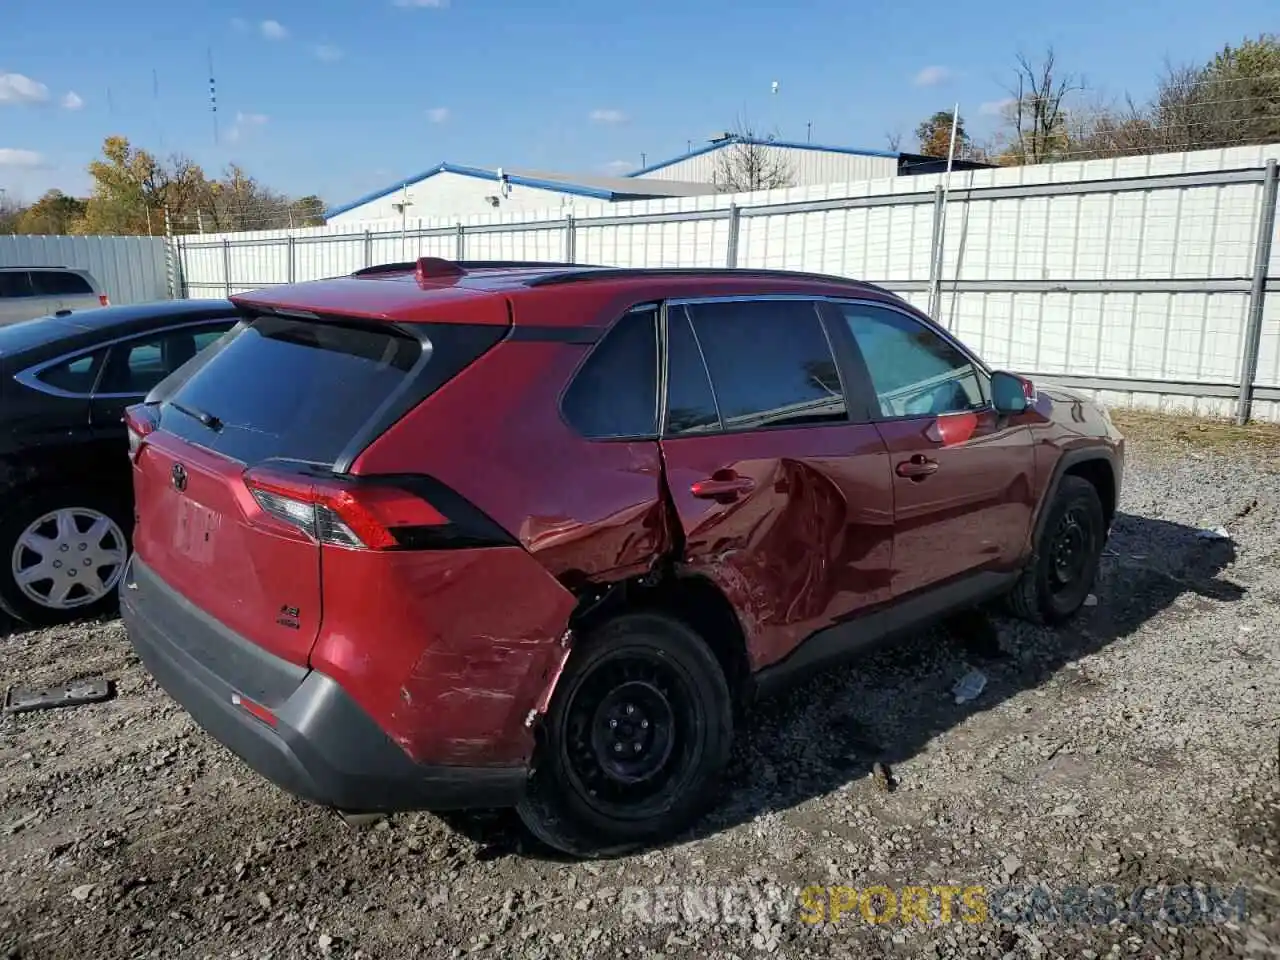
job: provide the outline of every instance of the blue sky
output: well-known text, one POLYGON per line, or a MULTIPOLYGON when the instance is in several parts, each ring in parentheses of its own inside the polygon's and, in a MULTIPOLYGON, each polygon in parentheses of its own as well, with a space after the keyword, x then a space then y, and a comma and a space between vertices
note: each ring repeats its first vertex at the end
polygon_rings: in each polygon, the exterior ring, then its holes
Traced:
POLYGON ((928 0, 889 4, 811 0, 806 4, 765 3, 758 0, 645 0, 610 4, 591 0, 328 0, 111 0, 8 0, 0 33, 0 188, 29 201, 51 186, 82 193, 90 186, 85 166, 112 132, 162 154, 181 150, 214 173, 233 160, 273 188, 296 195, 317 193, 334 205, 440 162, 605 173, 679 154, 742 115, 787 139, 804 140, 809 121, 814 142, 884 149, 888 132, 902 132, 904 150, 914 146, 911 132, 922 117, 959 101, 971 133, 983 137, 996 125, 989 106, 1007 95, 1015 52, 1036 53, 1052 42, 1061 63, 1110 96, 1147 95, 1164 61, 1203 61, 1224 44, 1275 26, 1274 0, 1163 0, 1158 16, 1147 3, 1086 0, 1040 8, 1016 0, 928 0), (211 49, 218 83, 219 143, 214 143, 205 52, 211 49))

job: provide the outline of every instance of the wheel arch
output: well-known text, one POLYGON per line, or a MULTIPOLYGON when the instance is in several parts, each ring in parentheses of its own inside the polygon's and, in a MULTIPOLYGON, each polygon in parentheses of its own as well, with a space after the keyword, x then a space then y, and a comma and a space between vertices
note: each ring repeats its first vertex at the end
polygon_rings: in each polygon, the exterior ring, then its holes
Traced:
POLYGON ((1106 448, 1091 447, 1078 450, 1065 452, 1059 459, 1038 509, 1033 534, 1033 555, 1038 554, 1049 512, 1049 506, 1057 495, 1064 477, 1075 476, 1087 481, 1097 490, 1103 509, 1105 529, 1109 531, 1115 516, 1118 503, 1119 485, 1118 466, 1115 455, 1106 448))
POLYGON ((751 672, 745 631, 735 609, 717 585, 702 575, 672 569, 662 573, 652 573, 580 590, 578 604, 570 618, 570 629, 576 633, 589 630, 607 620, 625 613, 652 611, 664 613, 684 623, 696 632, 712 651, 724 672, 737 709, 744 707, 749 697, 751 672))

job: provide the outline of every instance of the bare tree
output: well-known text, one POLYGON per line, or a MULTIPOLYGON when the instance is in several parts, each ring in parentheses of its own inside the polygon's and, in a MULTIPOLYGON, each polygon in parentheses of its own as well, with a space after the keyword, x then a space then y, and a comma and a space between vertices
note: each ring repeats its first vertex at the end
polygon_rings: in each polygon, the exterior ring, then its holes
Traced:
POLYGON ((771 189, 790 186, 793 182, 792 165, 781 149, 770 145, 773 135, 766 138, 759 136, 748 122, 740 119, 735 125, 731 143, 717 150, 712 182, 722 192, 742 192, 771 189))
POLYGON ((903 135, 900 129, 886 134, 886 138, 890 151, 897 153, 901 151, 900 150, 903 135))
POLYGON ((1020 163, 1039 163, 1048 161, 1065 151, 1068 142, 1066 126, 1068 102, 1070 95, 1085 88, 1081 77, 1059 70, 1054 50, 1050 45, 1039 64, 1034 64, 1023 54, 1018 54, 1016 83, 1008 89, 1013 98, 1009 121, 1012 128, 1012 151, 1020 163))

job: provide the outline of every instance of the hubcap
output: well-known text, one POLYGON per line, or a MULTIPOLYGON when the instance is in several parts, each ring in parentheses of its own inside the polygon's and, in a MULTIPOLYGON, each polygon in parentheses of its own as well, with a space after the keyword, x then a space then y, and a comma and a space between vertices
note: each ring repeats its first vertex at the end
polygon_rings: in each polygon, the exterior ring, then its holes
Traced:
POLYGON ((578 685, 566 713, 564 753, 569 772, 581 796, 594 806, 617 816, 641 816, 649 802, 660 802, 667 790, 680 781, 688 765, 686 761, 695 745, 697 727, 691 693, 683 675, 662 659, 638 653, 601 662, 578 685))
POLYGON ((1084 571, 1089 558, 1090 538, 1086 519, 1079 510, 1069 510, 1060 521, 1051 545, 1052 572, 1055 591, 1066 589, 1077 583, 1084 571))
POLYGON ((106 595, 116 587, 124 568, 127 544, 120 527, 106 515, 88 508, 63 508, 46 514, 33 522, 23 531, 12 551, 11 569, 15 582, 27 598, 39 605, 50 609, 63 610, 90 604, 106 595))

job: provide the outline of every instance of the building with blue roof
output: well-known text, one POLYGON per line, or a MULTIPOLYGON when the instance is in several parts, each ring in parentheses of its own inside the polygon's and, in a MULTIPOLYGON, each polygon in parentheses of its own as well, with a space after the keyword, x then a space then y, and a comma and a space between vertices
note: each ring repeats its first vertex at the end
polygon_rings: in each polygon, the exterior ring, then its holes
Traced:
MULTIPOLYGON (((557 210, 570 212, 576 204, 698 196, 744 188, 727 180, 726 172, 741 166, 740 158, 748 154, 760 165, 785 175, 785 186, 856 182, 944 170, 947 161, 912 154, 745 137, 726 133, 682 155, 648 165, 621 176, 576 175, 514 168, 489 169, 444 162, 326 212, 328 223, 427 218, 459 218, 486 213, 557 210)), ((957 160, 954 169, 969 169, 987 165, 957 160)))

